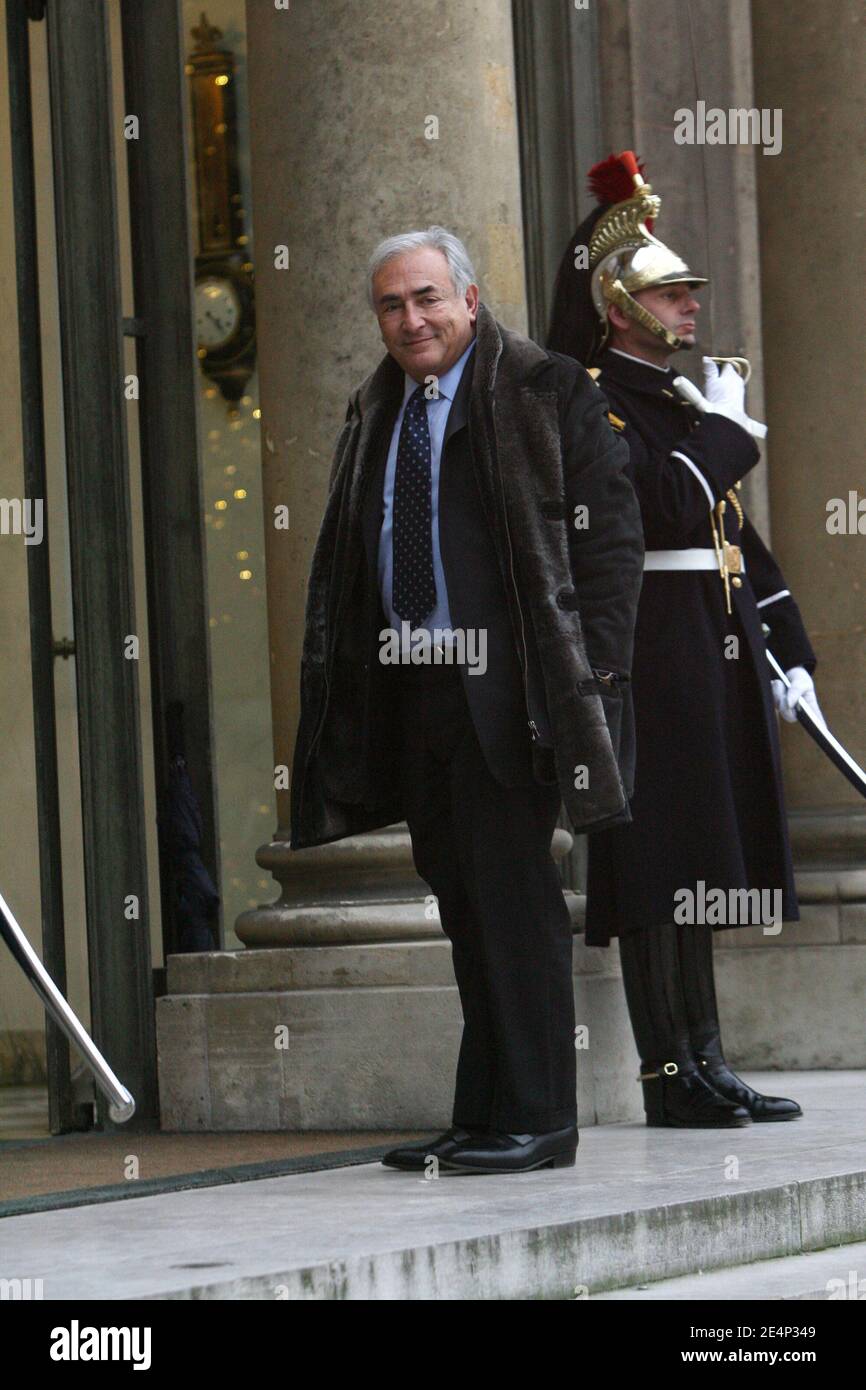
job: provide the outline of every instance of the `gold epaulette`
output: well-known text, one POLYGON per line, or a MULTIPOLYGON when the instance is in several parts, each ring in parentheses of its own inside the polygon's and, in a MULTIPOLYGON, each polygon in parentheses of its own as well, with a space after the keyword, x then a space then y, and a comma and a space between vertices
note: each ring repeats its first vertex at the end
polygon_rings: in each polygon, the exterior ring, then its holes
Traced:
MULTIPOLYGON (((617 431, 621 431, 625 429, 625 422, 609 410, 608 415, 609 422, 617 431)), ((602 371, 600 367, 591 367, 586 369, 591 378, 597 383, 602 371)))

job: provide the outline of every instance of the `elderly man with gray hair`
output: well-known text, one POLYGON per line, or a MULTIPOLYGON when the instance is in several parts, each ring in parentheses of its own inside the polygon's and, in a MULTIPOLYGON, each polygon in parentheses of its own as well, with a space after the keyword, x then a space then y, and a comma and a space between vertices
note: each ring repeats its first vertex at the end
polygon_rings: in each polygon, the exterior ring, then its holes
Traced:
POLYGON ((582 366, 503 327, 481 301, 468 251, 454 234, 435 226, 390 238, 377 247, 369 263, 368 294, 387 354, 352 396, 330 473, 329 495, 311 567, 301 670, 301 710, 292 773, 292 849, 301 849, 406 820, 417 871, 437 898, 441 925, 449 939, 464 1018, 451 1128, 432 1142, 392 1150, 384 1163, 415 1172, 434 1157, 443 1171, 496 1173, 574 1164, 577 1142, 571 921, 550 847, 562 801, 575 831, 585 832, 628 821, 634 758, 629 675, 644 548, 638 503, 624 471, 629 453, 608 423, 606 401, 582 366))

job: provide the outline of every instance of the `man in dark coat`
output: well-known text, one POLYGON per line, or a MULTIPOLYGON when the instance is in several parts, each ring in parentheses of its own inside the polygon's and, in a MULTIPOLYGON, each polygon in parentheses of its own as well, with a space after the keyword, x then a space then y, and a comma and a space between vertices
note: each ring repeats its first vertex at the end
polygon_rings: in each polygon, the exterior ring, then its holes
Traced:
POLYGON ((760 1095, 730 1071, 723 1057, 713 975, 712 929, 762 922, 774 933, 799 918, 786 822, 774 701, 788 719, 797 694, 811 694, 815 658, 797 607, 773 558, 743 511, 738 483, 760 460, 755 437, 765 431, 744 413, 744 380, 732 364, 705 359, 705 396, 667 365, 674 351, 694 345, 698 277, 648 231, 659 205, 629 152, 593 169, 590 182, 602 204, 574 235, 559 272, 550 343, 579 357, 589 368, 609 401, 611 422, 630 447, 629 472, 641 504, 646 550, 633 665, 637 760, 631 822, 592 837, 588 857, 586 941, 599 946, 618 936, 625 988, 640 1058, 648 1123, 683 1126, 722 1126, 794 1118, 802 1112, 794 1101, 760 1095), (767 643, 792 681, 792 692, 770 689, 767 643), (590 248, 584 277, 574 267, 575 245, 590 248))
POLYGON ((301 712, 292 773, 292 848, 301 849, 406 819, 418 871, 438 899, 441 925, 450 939, 464 1018, 451 1129, 431 1144, 391 1151, 389 1166, 419 1170, 430 1153, 444 1166, 479 1172, 516 1171, 573 1161, 577 1142, 571 925, 550 847, 562 799, 575 829, 588 830, 628 820, 634 750, 629 676, 643 552, 638 501, 624 473, 629 451, 609 424, 603 396, 583 367, 502 327, 481 302, 463 243, 440 227, 384 241, 370 261, 370 297, 388 354, 351 398, 331 470, 329 494, 311 568, 301 675, 301 712), (482 638, 483 660, 469 664, 467 634, 482 638))

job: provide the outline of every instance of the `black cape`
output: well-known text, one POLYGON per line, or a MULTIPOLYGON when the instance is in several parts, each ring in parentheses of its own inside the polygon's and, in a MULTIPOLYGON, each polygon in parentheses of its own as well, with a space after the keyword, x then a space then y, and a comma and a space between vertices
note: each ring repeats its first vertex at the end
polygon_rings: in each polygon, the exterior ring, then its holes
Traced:
MULTIPOLYGON (((673 921, 679 889, 745 889, 781 890, 781 919, 799 920, 783 796, 777 719, 772 701, 767 645, 785 670, 798 665, 811 672, 817 663, 796 604, 775 561, 747 517, 741 527, 733 502, 726 500, 725 538, 741 546, 746 564, 741 586, 731 588, 732 613, 727 615, 723 582, 718 571, 645 572, 637 619, 632 677, 637 747, 632 823, 588 836, 586 942, 606 946, 612 937, 673 921), (738 637, 739 657, 726 657, 726 638, 738 637)), ((744 429, 720 415, 701 415, 672 389, 677 370, 662 370, 609 349, 598 357, 598 384, 609 401, 611 422, 630 446, 629 475, 640 501, 647 550, 713 547, 709 510, 759 461, 758 447, 744 429)))

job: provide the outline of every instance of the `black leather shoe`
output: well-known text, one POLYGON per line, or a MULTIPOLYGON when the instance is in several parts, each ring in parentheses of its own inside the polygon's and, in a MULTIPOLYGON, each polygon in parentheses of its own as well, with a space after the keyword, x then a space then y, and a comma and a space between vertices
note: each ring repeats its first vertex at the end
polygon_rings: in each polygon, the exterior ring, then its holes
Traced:
POLYGON ((424 1171, 429 1155, 441 1160, 452 1149, 461 1145, 472 1137, 472 1132, 459 1128, 453 1127, 435 1139, 418 1144, 402 1146, 394 1149, 385 1154, 381 1161, 384 1165, 407 1171, 424 1171))
POLYGON ((643 1087, 647 1126, 655 1127, 728 1128, 746 1126, 751 1118, 747 1109, 718 1093, 697 1067, 668 1062, 664 1063, 643 1063, 640 1077, 643 1087))
POLYGON ((699 1057, 702 1073, 714 1090, 723 1097, 744 1108, 754 1122, 786 1121, 801 1117, 803 1112, 798 1103, 791 1099, 763 1095, 756 1091, 730 1070, 723 1058, 715 1057, 703 1058, 699 1057))
POLYGON ((448 1171, 487 1174, 525 1172, 547 1167, 574 1166, 578 1141, 577 1126, 570 1126, 552 1132, 537 1134, 518 1134, 492 1133, 475 1137, 452 1149, 441 1161, 441 1168, 448 1171))

